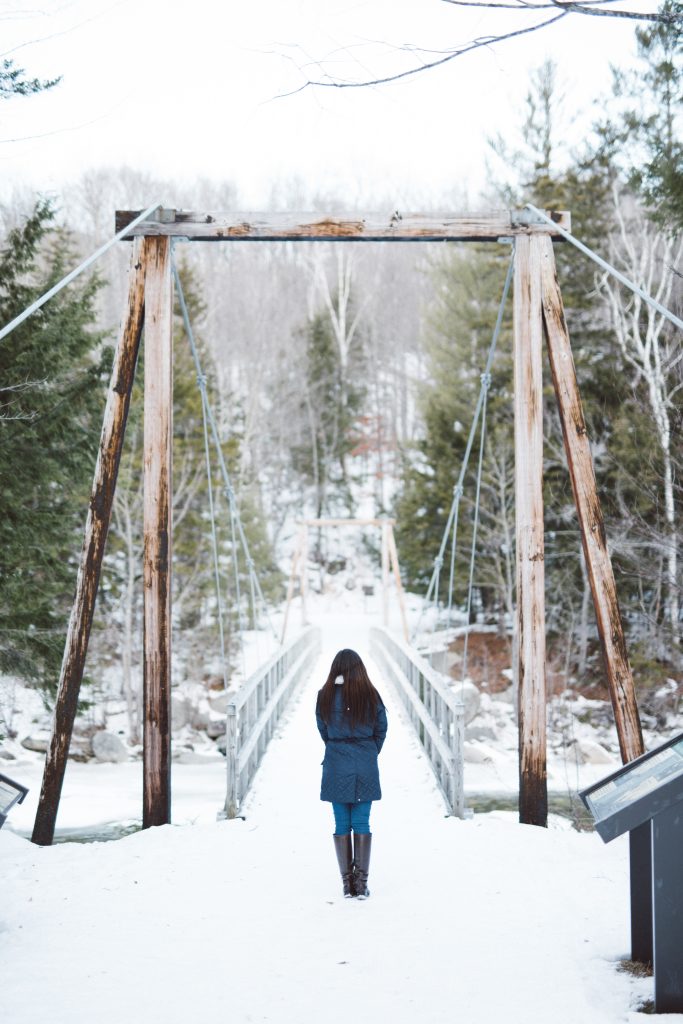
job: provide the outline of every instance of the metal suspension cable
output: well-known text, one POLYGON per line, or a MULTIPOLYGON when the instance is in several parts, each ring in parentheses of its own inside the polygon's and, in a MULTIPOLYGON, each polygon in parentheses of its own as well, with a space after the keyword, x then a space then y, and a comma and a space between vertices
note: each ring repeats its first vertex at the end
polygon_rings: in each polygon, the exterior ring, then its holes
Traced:
POLYGON ((0 330, 0 341, 4 338, 18 326, 22 323, 91 265, 102 255, 133 228, 153 214, 162 204, 156 203, 149 207, 112 238, 98 249, 89 257, 35 301, 25 310, 0 330))
POLYGON ((207 475, 209 508, 212 536, 212 542, 216 590, 222 672, 225 690, 228 686, 227 677, 227 669, 224 630, 224 618, 220 577, 218 547, 216 520, 214 508, 210 451, 208 431, 208 421, 207 410, 208 400, 206 390, 206 376, 197 374, 197 380, 202 402, 202 410, 204 445, 207 475))
MULTIPOLYGON (((260 600, 273 636, 277 639, 277 634, 273 625, 255 569, 239 513, 235 494, 225 460, 214 414, 207 395, 206 409, 208 421, 218 458, 219 466, 224 485, 224 490, 229 506, 231 518, 231 528, 233 535, 233 552, 236 559, 237 544, 235 540, 239 537, 244 553, 251 582, 260 600)), ((203 377, 201 363, 196 345, 187 307, 175 260, 172 258, 172 270, 182 316, 197 373, 203 377)), ((241 605, 238 574, 236 580, 236 597, 240 619, 240 631, 242 630, 241 605)))
MULTIPOLYGON (((484 377, 490 378, 490 373, 502 326, 503 318, 513 274, 514 251, 509 262, 500 303, 484 370, 481 376, 482 382, 478 396, 469 435, 458 478, 453 490, 453 499, 437 556, 434 561, 434 568, 423 607, 414 631, 413 636, 417 633, 425 610, 434 594, 434 606, 438 613, 440 573, 451 528, 456 526, 459 505, 463 492, 463 483, 488 387, 483 384, 484 377)), ((451 560, 454 572, 455 546, 457 542, 457 534, 454 528, 452 556, 451 560)), ((452 600, 452 590, 453 572, 449 579, 449 618, 452 600)))
POLYGON ((636 294, 640 296, 644 301, 681 330, 683 330, 683 321, 665 307, 627 277, 561 226, 557 224, 541 210, 529 203, 524 207, 531 211, 543 221, 552 226, 554 231, 558 233, 577 248, 636 294))
MULTIPOLYGON (((473 593, 476 546, 479 518, 481 486, 486 434, 486 413, 487 397, 491 381, 490 373, 484 373, 482 377, 482 388, 484 396, 480 437, 479 457, 476 486, 473 530, 471 547, 466 612, 467 626, 469 627, 473 593)), ((469 628, 465 631, 463 654, 462 671, 462 682, 464 683, 466 677, 469 634, 469 628)))

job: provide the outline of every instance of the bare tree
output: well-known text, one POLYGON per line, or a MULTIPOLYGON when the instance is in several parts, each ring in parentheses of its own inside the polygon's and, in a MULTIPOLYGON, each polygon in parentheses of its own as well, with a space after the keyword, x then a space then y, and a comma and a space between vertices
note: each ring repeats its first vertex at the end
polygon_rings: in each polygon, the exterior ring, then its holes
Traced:
MULTIPOLYGON (((612 277, 605 275, 599 285, 608 300, 617 341, 626 363, 632 369, 634 385, 644 386, 655 427, 663 468, 664 515, 667 529, 666 548, 666 608, 674 645, 680 645, 679 603, 677 573, 677 521, 674 486, 674 454, 672 450, 672 418, 675 396, 683 387, 679 372, 683 354, 679 339, 670 334, 667 321, 636 294, 625 292, 612 277)), ((630 201, 615 185, 613 194, 616 219, 616 230, 610 240, 612 260, 645 290, 666 307, 670 304, 683 252, 683 239, 667 233, 653 225, 641 208, 630 201)))

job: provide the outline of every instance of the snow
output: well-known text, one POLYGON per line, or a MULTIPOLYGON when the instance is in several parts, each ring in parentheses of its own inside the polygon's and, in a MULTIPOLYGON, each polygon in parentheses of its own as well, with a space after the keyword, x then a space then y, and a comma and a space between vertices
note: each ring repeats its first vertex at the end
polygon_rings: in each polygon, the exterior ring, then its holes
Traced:
MULTIPOLYGON (((394 1024, 548 1024, 633 1024, 650 1018, 635 1009, 652 995, 652 980, 638 980, 616 969, 629 952, 627 845, 622 838, 606 846, 595 834, 518 825, 513 815, 498 812, 463 821, 448 816, 425 758, 396 701, 368 656, 368 666, 388 705, 389 735, 380 762, 384 799, 374 805, 370 824, 374 833, 369 901, 343 900, 333 849, 331 807, 318 801, 322 746, 313 721, 313 700, 337 648, 354 645, 366 657, 368 618, 337 606, 323 618, 324 652, 311 678, 293 702, 268 751, 243 810, 244 820, 215 822, 224 792, 224 762, 173 766, 174 823, 115 841, 37 848, 5 827, 0 833, 2 1016, 10 1024, 146 1021, 179 1024, 195 1019, 292 1024, 390 1021, 394 1024)), ((138 817, 140 764, 69 764, 59 825, 138 817)), ((12 828, 27 827, 32 805, 12 811, 12 828)))

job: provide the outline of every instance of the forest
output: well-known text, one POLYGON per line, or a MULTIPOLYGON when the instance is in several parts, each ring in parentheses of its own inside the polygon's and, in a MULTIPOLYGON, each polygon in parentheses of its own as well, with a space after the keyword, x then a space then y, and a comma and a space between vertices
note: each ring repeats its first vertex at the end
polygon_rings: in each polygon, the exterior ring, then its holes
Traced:
MULTIPOLYGON (((393 515, 405 588, 420 595, 426 592, 460 468, 510 257, 506 245, 232 245, 177 246, 179 270, 244 528, 267 603, 277 607, 284 597, 297 520, 304 516, 393 515)), ((55 697, 116 331, 122 308, 130 247, 124 243, 108 253, 91 276, 63 292, 3 341, 0 351, 0 736, 12 736, 16 687, 34 688, 49 709, 55 697)), ((683 349, 674 327, 567 244, 556 245, 557 262, 640 706, 653 719, 677 708, 683 681, 680 547, 683 455, 683 349)), ((440 196, 440 209, 513 209, 528 203, 572 213, 572 232, 677 314, 683 308, 683 25, 674 21, 637 29, 638 67, 614 70, 612 94, 596 99, 595 121, 580 146, 569 149, 563 141, 571 109, 554 65, 547 61, 532 71, 516 125, 490 141, 489 174, 477 196, 440 196)), ((115 209, 142 209, 157 198, 165 205, 198 210, 240 210, 240 198, 232 182, 154 180, 131 165, 86 172, 56 197, 17 193, 0 208, 0 320, 7 323, 113 233, 115 209)), ((174 339, 174 683, 212 686, 221 675, 200 387, 177 306, 174 339)), ((129 740, 140 741, 142 677, 142 551, 141 424, 143 357, 138 369, 90 649, 81 710, 102 726, 108 709, 125 706, 129 740)), ((546 584, 551 687, 606 699, 592 608, 557 415, 548 376, 545 409, 546 584)), ((489 387, 470 623, 490 627, 508 663, 514 601, 514 522, 511 307, 508 302, 489 387)), ((219 526, 219 564, 229 609, 225 622, 229 677, 240 675, 240 632, 257 627, 249 603, 249 567, 236 546, 226 494, 217 471, 210 483, 219 526)), ((321 533, 310 552, 309 575, 314 588, 340 572, 349 588, 379 564, 379 549, 369 535, 350 548, 321 533)), ((346 209, 343 197, 284 180, 273 189, 270 209, 346 209)), ((474 461, 462 494, 459 545, 468 553, 475 519, 474 461)), ((466 573, 457 573, 452 605, 461 618, 467 609, 466 573)), ((449 603, 446 572, 440 580, 441 626, 449 603)), ((373 195, 366 205, 393 211, 393 197, 373 195)))

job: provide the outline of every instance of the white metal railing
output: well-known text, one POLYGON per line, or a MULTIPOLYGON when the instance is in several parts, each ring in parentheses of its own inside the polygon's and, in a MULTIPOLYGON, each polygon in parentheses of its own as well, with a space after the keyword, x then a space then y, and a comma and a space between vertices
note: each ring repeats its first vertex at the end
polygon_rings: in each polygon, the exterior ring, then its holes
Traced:
POLYGON ((409 645, 393 637, 385 629, 373 628, 369 631, 373 656, 394 685, 419 738, 452 814, 464 818, 463 752, 464 738, 464 706, 449 689, 439 674, 409 645))
POLYGON ((227 818, 235 818, 252 782, 273 733, 294 689, 310 669, 320 650, 320 630, 312 626, 279 651, 243 684, 227 707, 226 737, 227 791, 224 813, 227 818))

